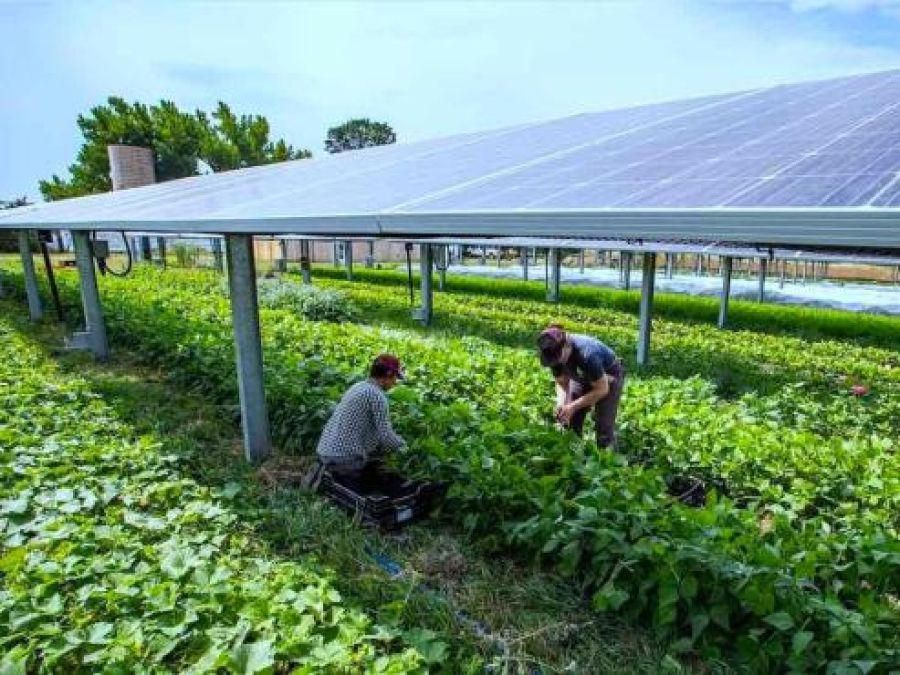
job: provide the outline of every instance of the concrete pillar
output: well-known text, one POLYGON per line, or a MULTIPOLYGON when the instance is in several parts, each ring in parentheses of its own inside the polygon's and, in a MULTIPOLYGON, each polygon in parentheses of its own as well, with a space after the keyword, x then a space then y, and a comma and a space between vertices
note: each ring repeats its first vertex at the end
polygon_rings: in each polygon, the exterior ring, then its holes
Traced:
POLYGON ((339 242, 334 239, 332 249, 333 267, 338 268, 340 264, 339 246, 339 242))
POLYGON ((152 251, 151 240, 149 236, 141 236, 140 239, 141 256, 141 260, 145 262, 152 262, 152 251))
POLYGON ((728 302, 729 304, 733 259, 730 257, 724 257, 722 261, 722 293, 720 303, 720 309, 717 324, 719 328, 724 328, 727 322, 728 302))
POLYGON ((433 316, 433 286, 432 282, 433 266, 433 251, 431 245, 425 244, 420 244, 420 284, 421 306, 414 316, 425 326, 430 326, 433 316))
POLYGON ((343 245, 344 257, 347 279, 352 281, 353 277, 353 254, 352 241, 345 241, 343 245))
POLYGON ((104 318, 98 290, 94 261, 88 231, 73 231, 72 235, 80 281, 81 291, 85 321, 85 333, 76 334, 70 344, 77 348, 88 348, 94 354, 95 358, 102 361, 107 359, 109 354, 109 348, 104 318))
POLYGON ((366 268, 374 268, 375 264, 375 241, 368 241, 368 254, 364 262, 366 268))
POLYGON ((782 260, 780 266, 779 288, 782 289, 784 288, 787 266, 787 262, 784 260, 782 260))
POLYGON ((279 259, 276 264, 276 269, 281 272, 287 272, 288 252, 287 240, 283 239, 279 239, 279 259))
POLYGON ((547 301, 556 303, 560 301, 560 287, 561 265, 561 259, 560 250, 556 248, 549 249, 548 266, 549 264, 549 285, 547 293, 547 301))
POLYGON ((311 284, 311 272, 310 249, 311 244, 309 240, 300 240, 301 254, 300 264, 303 284, 311 284))
POLYGON ((480 264, 483 266, 487 265, 486 264, 486 244, 483 244, 481 248, 482 253, 481 254, 481 259, 480 264))
POLYGON ((445 245, 438 247, 438 263, 439 291, 444 292, 446 281, 446 271, 449 264, 449 247, 445 245))
POLYGON ((228 278, 236 354, 242 428, 246 460, 253 463, 262 461, 271 454, 271 438, 264 387, 263 362, 259 320, 253 240, 252 235, 240 234, 225 234, 228 278))
POLYGON ((585 269, 585 252, 582 248, 579 253, 579 262, 580 274, 584 275, 585 269))
POLYGON ((669 280, 673 277, 674 263, 674 254, 670 253, 667 253, 665 258, 666 262, 666 276, 669 280))
POLYGON ((759 274, 758 301, 762 303, 765 301, 765 287, 768 264, 767 258, 760 258, 759 263, 759 274))
POLYGON ((31 321, 36 322, 42 318, 43 314, 43 309, 41 299, 39 294, 37 280, 33 260, 30 241, 30 232, 27 230, 19 230, 18 235, 18 240, 24 276, 27 301, 31 321))
POLYGON ((633 256, 631 252, 627 252, 622 255, 624 256, 623 263, 623 286, 625 291, 630 291, 631 287, 631 278, 632 258, 633 256))
POLYGON ((639 366, 646 366, 649 362, 651 327, 652 322, 651 318, 655 285, 656 265, 656 253, 645 253, 643 257, 642 284, 639 317, 639 329, 637 349, 637 362, 639 366))
POLYGON ((696 276, 703 276, 703 255, 698 253, 697 258, 697 263, 696 276))
POLYGON ((529 275, 529 257, 528 248, 521 248, 521 256, 523 279, 524 281, 528 281, 529 275))

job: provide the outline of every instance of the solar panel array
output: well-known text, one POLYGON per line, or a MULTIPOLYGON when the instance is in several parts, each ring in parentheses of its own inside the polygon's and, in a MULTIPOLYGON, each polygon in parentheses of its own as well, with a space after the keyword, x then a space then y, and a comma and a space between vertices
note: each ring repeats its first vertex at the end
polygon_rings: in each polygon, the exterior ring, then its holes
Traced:
POLYGON ((41 206, 29 213, 0 217, 0 226, 81 223, 112 224, 174 222, 187 231, 191 222, 234 219, 263 224, 266 220, 402 214, 491 212, 512 213, 605 209, 796 207, 900 207, 900 70, 581 115, 486 132, 366 149, 337 155, 192 178, 41 206))

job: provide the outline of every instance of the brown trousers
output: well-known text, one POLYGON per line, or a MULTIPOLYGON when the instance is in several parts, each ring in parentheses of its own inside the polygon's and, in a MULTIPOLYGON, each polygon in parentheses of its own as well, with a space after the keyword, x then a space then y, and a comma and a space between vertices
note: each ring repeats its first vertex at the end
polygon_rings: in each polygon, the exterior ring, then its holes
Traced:
MULTIPOLYGON (((597 403, 592 409, 595 426, 597 445, 601 448, 615 449, 617 440, 616 433, 616 419, 625 379, 625 370, 618 359, 607 374, 614 378, 609 387, 609 394, 597 403)), ((589 409, 585 408, 578 411, 572 416, 569 428, 580 436, 583 432, 583 428, 589 409)), ((587 383, 573 379, 570 384, 569 393, 569 400, 575 400, 588 391, 590 387, 587 383)))

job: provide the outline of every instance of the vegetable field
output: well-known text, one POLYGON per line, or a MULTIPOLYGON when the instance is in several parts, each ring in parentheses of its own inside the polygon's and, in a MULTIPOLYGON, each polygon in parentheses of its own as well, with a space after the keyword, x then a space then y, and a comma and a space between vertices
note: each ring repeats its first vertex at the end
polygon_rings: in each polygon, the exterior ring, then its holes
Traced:
MULTIPOLYGON (((794 336, 782 317, 766 325, 764 309, 757 312, 761 330, 723 331, 690 319, 685 306, 654 325, 653 366, 638 374, 632 364, 637 319, 622 308, 584 301, 558 306, 512 296, 510 286, 467 281, 464 289, 435 295, 436 327, 425 332, 409 321, 406 291, 389 272, 356 282, 315 279, 346 299, 327 298, 329 313, 317 315, 314 301, 278 286, 261 311, 268 398, 274 434, 282 453, 309 454, 332 405, 378 351, 396 351, 408 365, 409 380, 392 393, 392 417, 411 448, 395 460, 409 471, 453 481, 440 519, 462 530, 484 551, 521 558, 554 570, 582 590, 593 609, 651 627, 675 659, 752 672, 888 673, 900 667, 900 464, 900 325, 881 320, 868 338, 836 320, 819 326, 829 337, 794 336), (625 357, 628 376, 621 415, 622 446, 615 456, 555 430, 551 422, 552 382, 537 364, 530 341, 551 320, 604 339, 625 357), (705 505, 679 498, 699 486, 705 505)), ((77 611, 91 612, 92 604, 164 603, 149 625, 140 624, 144 644, 164 651, 172 613, 193 606, 203 637, 178 642, 168 650, 187 665, 205 657, 220 665, 258 658, 270 663, 331 655, 326 625, 296 609, 296 592, 306 587, 335 618, 341 600, 326 583, 298 564, 268 569, 264 561, 225 553, 242 544, 225 496, 171 480, 171 466, 147 460, 139 439, 126 444, 101 403, 73 384, 58 382, 36 353, 16 345, 3 358, 5 424, 3 489, 0 618, 10 665, 28 654, 30 627, 63 610, 62 597, 79 597, 77 611), (216 638, 221 620, 206 602, 242 618, 243 589, 249 585, 276 617, 250 614, 241 648, 216 638), (95 550, 112 546, 123 553, 99 584, 85 571, 95 550), (60 462, 99 466, 89 473, 62 471, 60 462), (43 529, 60 534, 33 548, 27 542, 43 529), (66 415, 51 415, 45 397, 58 397, 66 415), (295 635, 288 614, 307 633, 295 635), (210 600, 208 586, 224 591, 210 600)), ((111 340, 137 348, 146 363, 221 405, 237 402, 228 301, 215 273, 142 270, 130 280, 103 280, 102 291, 111 340)), ((397 636, 383 639, 365 616, 353 614, 351 631, 339 630, 341 659, 350 652, 370 669, 416 668, 424 657, 397 636)), ((129 655, 134 643, 117 625, 116 637, 72 631, 37 637, 61 662, 99 651, 93 639, 129 655)), ((63 274, 63 292, 75 304, 76 278, 63 274)))

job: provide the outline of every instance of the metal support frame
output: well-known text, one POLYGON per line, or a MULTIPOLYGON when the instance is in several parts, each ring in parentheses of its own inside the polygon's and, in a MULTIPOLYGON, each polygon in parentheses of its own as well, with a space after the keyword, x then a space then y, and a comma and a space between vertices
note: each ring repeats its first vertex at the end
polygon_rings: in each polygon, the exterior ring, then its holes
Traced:
POLYGON ((218 238, 213 238, 211 241, 211 246, 213 254, 215 267, 218 272, 224 272, 224 264, 222 244, 222 240, 218 238))
POLYGON ((722 293, 720 301, 720 306, 717 324, 720 329, 726 327, 731 284, 733 262, 733 258, 725 256, 722 260, 722 293))
POLYGON ((311 268, 310 251, 311 243, 307 240, 300 240, 301 256, 300 265, 303 284, 311 284, 311 268))
POLYGON ((332 243, 332 258, 333 265, 336 269, 340 266, 339 243, 336 239, 332 243))
POLYGON ((279 239, 279 253, 280 257, 275 267, 281 272, 287 272, 288 254, 288 241, 282 238, 283 239, 279 239))
POLYGON ((346 275, 348 280, 353 280, 353 254, 352 241, 348 240, 343 242, 344 262, 346 270, 346 275))
POLYGON ((639 328, 637 350, 637 362, 639 366, 646 366, 649 362, 650 342, 652 319, 652 311, 655 285, 656 267, 656 253, 645 253, 643 257, 642 286, 639 315, 639 328))
POLYGON ((666 264, 666 278, 671 279, 673 278, 674 268, 675 255, 671 253, 667 253, 665 258, 666 264))
POLYGON ((427 244, 420 244, 420 285, 421 305, 414 313, 414 317, 421 322, 425 327, 431 324, 433 316, 433 283, 432 279, 433 269, 433 251, 431 245, 427 244))
POLYGON ((527 246, 521 249, 521 257, 523 280, 528 282, 529 276, 529 255, 527 246))
POLYGON ((579 253, 579 263, 580 273, 582 276, 585 272, 585 250, 581 249, 579 253))
POLYGON ((624 253, 623 266, 623 284, 624 290, 629 291, 631 290, 631 275, 633 254, 629 252, 624 253))
POLYGON ((71 341, 66 344, 71 348, 87 348, 92 352, 96 359, 103 361, 109 357, 109 348, 104 317, 100 300, 93 255, 88 231, 72 231, 72 235, 80 281, 81 291, 85 322, 85 331, 74 335, 71 341))
POLYGON ((768 265, 768 260, 765 258, 760 258, 759 263, 759 282, 757 299, 760 303, 765 302, 765 288, 768 265))
POLYGON ((439 291, 443 292, 445 289, 447 269, 449 265, 449 247, 445 245, 438 247, 438 256, 439 264, 437 264, 438 269, 439 291))
POLYGON ((152 251, 151 238, 148 236, 141 236, 140 239, 141 253, 142 253, 141 257, 142 261, 147 262, 152 262, 152 251))
POLYGON ((375 241, 368 241, 368 254, 365 259, 364 262, 366 268, 374 268, 375 264, 375 241))
POLYGON ((547 293, 547 301, 556 303, 560 301, 561 256, 559 248, 550 248, 548 261, 550 278, 547 293))
POLYGON ((159 259, 160 265, 163 269, 167 269, 167 254, 166 241, 165 237, 159 236, 161 237, 157 237, 157 246, 159 254, 159 259))
POLYGON ((272 447, 264 385, 263 364, 259 319, 253 239, 251 234, 226 234, 225 238, 227 258, 227 267, 236 355, 241 417, 245 454, 248 461, 254 463, 261 461, 270 455, 272 447))
POLYGON ((42 319, 43 313, 43 308, 38 288, 37 279, 34 266, 31 248, 30 231, 21 229, 18 233, 18 241, 24 275, 27 301, 31 321, 36 322, 42 319))

